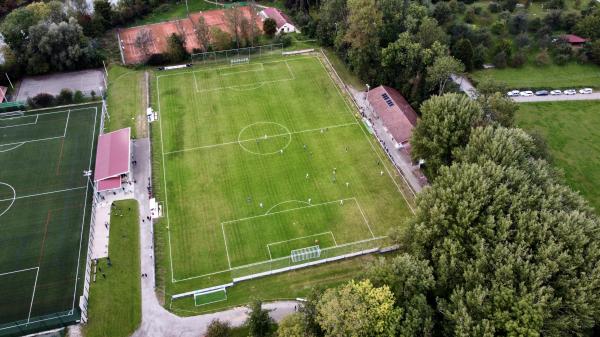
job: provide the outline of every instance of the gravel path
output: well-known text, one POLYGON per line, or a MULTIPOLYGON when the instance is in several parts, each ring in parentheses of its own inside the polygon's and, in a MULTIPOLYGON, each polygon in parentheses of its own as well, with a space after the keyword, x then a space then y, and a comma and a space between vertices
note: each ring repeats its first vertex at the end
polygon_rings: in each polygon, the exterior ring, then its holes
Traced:
MULTIPOLYGON (((141 265, 142 273, 147 273, 148 277, 142 279, 142 321, 140 327, 132 336, 137 337, 172 337, 201 336, 206 330, 207 325, 214 319, 218 319, 230 322, 232 326, 239 326, 243 324, 247 316, 247 307, 239 307, 220 312, 192 317, 179 317, 163 308, 159 302, 155 292, 155 266, 153 244, 153 230, 151 222, 146 218, 150 213, 149 207, 148 184, 151 173, 150 140, 146 138, 136 140, 133 145, 133 153, 138 164, 133 167, 133 175, 137 181, 134 192, 135 198, 140 202, 141 228, 141 265)), ((264 309, 271 310, 271 317, 278 321, 287 315, 294 312, 298 303, 294 301, 279 301, 263 304, 264 309)))

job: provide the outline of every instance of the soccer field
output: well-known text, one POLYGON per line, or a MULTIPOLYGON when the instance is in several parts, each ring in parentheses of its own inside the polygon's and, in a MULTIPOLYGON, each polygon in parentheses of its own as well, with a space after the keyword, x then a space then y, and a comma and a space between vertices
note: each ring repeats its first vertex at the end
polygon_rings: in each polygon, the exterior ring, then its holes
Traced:
POLYGON ((0 335, 29 332, 74 321, 79 318, 78 301, 81 291, 82 266, 85 258, 92 187, 82 173, 91 167, 100 110, 97 104, 77 107, 30 111, 22 116, 0 118, 0 335))
POLYGON ((158 73, 156 84, 159 124, 154 144, 158 173, 162 180, 159 195, 165 206, 165 220, 161 223, 168 227, 165 250, 168 278, 171 285, 178 284, 175 291, 188 291, 229 282, 234 278, 378 247, 386 243, 389 228, 400 226, 411 213, 396 172, 392 170, 328 74, 320 58, 313 56, 296 56, 233 66, 217 66, 172 73, 158 73))

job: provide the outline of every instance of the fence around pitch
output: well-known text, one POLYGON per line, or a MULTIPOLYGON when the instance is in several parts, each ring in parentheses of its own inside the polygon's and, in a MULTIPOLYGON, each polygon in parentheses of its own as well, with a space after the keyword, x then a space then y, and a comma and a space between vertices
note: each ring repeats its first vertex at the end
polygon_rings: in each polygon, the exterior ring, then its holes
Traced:
POLYGON ((248 57, 250 59, 258 57, 262 57, 276 55, 282 55, 283 51, 283 44, 272 44, 268 45, 265 45, 219 51, 207 52, 192 54, 190 59, 194 63, 212 63, 227 62, 231 60, 248 57))

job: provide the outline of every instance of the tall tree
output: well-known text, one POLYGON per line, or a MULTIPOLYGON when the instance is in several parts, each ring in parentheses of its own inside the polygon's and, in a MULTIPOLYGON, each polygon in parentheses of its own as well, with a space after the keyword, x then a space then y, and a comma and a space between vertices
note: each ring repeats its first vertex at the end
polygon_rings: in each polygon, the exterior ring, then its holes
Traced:
POLYGON ((459 94, 446 94, 442 96, 435 96, 424 102, 421 106, 421 119, 414 130, 411 142, 413 160, 425 159, 426 163, 425 170, 429 178, 433 180, 442 166, 451 164, 454 159, 454 154, 456 150, 466 145, 471 132, 471 128, 482 122, 483 112, 480 106, 465 95, 459 94))
POLYGON ((348 18, 348 28, 343 39, 351 46, 348 55, 351 66, 357 73, 361 77, 368 80, 372 80, 376 78, 379 55, 379 30, 382 24, 382 15, 377 6, 375 0, 349 0, 347 4, 349 13, 348 18))
POLYGON ((279 322, 278 327, 276 334, 279 337, 312 337, 314 336, 306 334, 305 322, 303 319, 302 314, 298 313, 294 313, 289 315, 285 317, 279 322))
POLYGON ((237 48, 240 48, 240 29, 243 17, 243 13, 239 6, 234 4, 230 8, 225 10, 225 20, 229 30, 231 34, 235 41, 237 48))
POLYGON ((214 47, 217 50, 223 50, 231 48, 232 42, 232 38, 230 34, 216 27, 212 27, 211 26, 210 33, 214 47))
POLYGON ((427 17, 422 20, 415 38, 422 46, 426 48, 430 48, 436 41, 442 44, 447 45, 449 41, 449 37, 448 36, 442 27, 440 27, 438 23, 434 18, 427 17))
MULTIPOLYGON (((431 187, 419 195, 418 207, 411 231, 412 250, 418 257, 429 261, 434 271, 438 309, 443 315, 439 328, 446 335, 469 336, 562 336, 566 335, 582 336, 597 323, 600 316, 600 297, 588 295, 600 292, 600 228, 598 218, 580 196, 558 182, 552 170, 542 161, 533 160, 525 168, 510 165, 509 154, 500 154, 495 145, 486 145, 473 153, 478 161, 482 153, 493 151, 503 157, 499 164, 488 161, 481 164, 459 163, 443 168, 431 187)), ((491 133, 493 143, 513 142, 510 138, 491 133)), ((487 158, 499 159, 492 152, 487 158)), ((513 145, 503 147, 514 151, 513 145)))
POLYGON ((408 254, 402 254, 391 259, 380 258, 368 265, 365 275, 377 288, 388 284, 395 297, 395 305, 404 312, 398 324, 398 336, 411 337, 432 336, 434 325, 434 309, 429 305, 427 296, 433 291, 435 284, 433 276, 433 271, 426 260, 420 260, 408 254))
POLYGON ((269 311, 262 309, 262 302, 259 300, 254 300, 249 306, 250 311, 246 323, 249 329, 250 337, 264 337, 270 334, 274 323, 272 319, 269 315, 269 311))
POLYGON ((340 37, 344 35, 346 25, 346 21, 348 13, 346 0, 328 0, 322 2, 319 12, 319 19, 316 31, 316 37, 319 42, 320 43, 327 46, 332 46, 336 45, 336 40, 341 40, 340 37))
POLYGON ((452 49, 452 55, 462 62, 465 67, 465 71, 471 71, 474 67, 474 52, 473 47, 470 40, 465 38, 461 38, 461 39, 457 41, 454 45, 452 49))
POLYGON ((134 43, 135 47, 139 50, 140 50, 144 57, 145 58, 149 57, 150 55, 150 49, 152 42, 153 38, 151 30, 145 28, 141 29, 140 29, 136 36, 134 43))
POLYGON ((263 29, 265 33, 267 36, 272 38, 275 34, 277 30, 276 23, 276 21, 275 20, 271 18, 267 18, 263 23, 263 29))
POLYGON ((187 55, 187 51, 185 45, 185 40, 183 36, 173 33, 167 38, 167 54, 170 62, 179 62, 185 60, 187 55))
POLYGON ((319 321, 327 337, 391 337, 395 336, 397 326, 402 313, 400 309, 394 308, 394 297, 388 286, 374 287, 369 280, 358 282, 352 281, 336 289, 328 289, 322 297, 318 306, 319 321))
POLYGON ((200 16, 194 27, 195 31, 196 37, 203 51, 207 51, 209 48, 211 43, 210 28, 206 22, 203 16, 200 16))
POLYGON ((443 56, 435 59, 435 60, 431 66, 427 67, 427 77, 426 79, 431 88, 437 88, 439 96, 444 93, 447 82, 449 81, 452 74, 460 74, 464 72, 464 67, 462 63, 458 60, 451 56, 443 56))
POLYGON ((231 337, 232 333, 230 324, 227 322, 220 321, 219 319, 216 319, 211 321, 207 328, 206 336, 204 337, 231 337))

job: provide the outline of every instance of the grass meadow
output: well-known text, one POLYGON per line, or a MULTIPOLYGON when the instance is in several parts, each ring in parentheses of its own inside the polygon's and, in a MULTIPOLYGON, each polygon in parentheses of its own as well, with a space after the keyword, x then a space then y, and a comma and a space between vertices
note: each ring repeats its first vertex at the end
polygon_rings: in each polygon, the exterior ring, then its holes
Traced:
POLYGON ((541 134, 546 141, 555 165, 562 169, 568 183, 585 197, 596 210, 600 210, 600 194, 598 190, 600 179, 600 131, 597 126, 600 125, 599 101, 569 101, 567 102, 549 102, 520 104, 518 112, 516 116, 518 125, 526 130, 532 130, 541 134))
POLYGON ((141 271, 139 249, 140 251, 139 213, 137 200, 123 200, 114 203, 115 207, 111 215, 110 228, 109 254, 112 266, 108 267, 106 258, 98 260, 98 267, 103 271, 97 273, 96 280, 90 287, 90 299, 88 312, 89 322, 85 327, 85 337, 123 337, 130 336, 137 328, 141 321, 141 283, 140 279, 141 271), (106 278, 101 277, 102 273, 106 274, 106 278))
POLYGON ((81 172, 92 166, 100 109, 97 105, 65 107, 27 112, 24 117, 0 118, 0 218, 0 322, 0 335, 10 331, 22 333, 41 328, 47 329, 54 324, 78 319, 77 301, 80 294, 82 269, 86 253, 89 215, 91 203, 91 186, 81 172))
POLYGON ((479 81, 487 77, 506 84, 510 90, 515 89, 564 89, 588 87, 600 89, 600 67, 592 64, 579 64, 574 62, 561 66, 557 65, 537 66, 529 64, 519 68, 489 69, 474 71, 471 76, 475 81, 479 81))
MULTIPOLYGON (((390 229, 402 224, 412 213, 403 195, 400 179, 361 124, 317 57, 306 56, 285 58, 234 66, 201 67, 181 72, 157 73, 155 105, 160 112, 159 123, 154 124, 153 135, 156 187, 159 197, 165 206, 165 219, 157 225, 157 259, 168 295, 231 282, 232 278, 292 265, 289 254, 293 250, 319 245, 322 258, 384 245, 390 229)), ((240 302, 240 297, 231 297, 228 288, 228 300, 220 303, 221 307, 240 302)))

